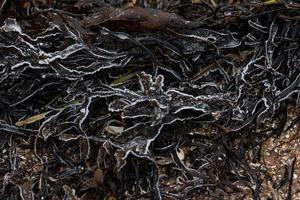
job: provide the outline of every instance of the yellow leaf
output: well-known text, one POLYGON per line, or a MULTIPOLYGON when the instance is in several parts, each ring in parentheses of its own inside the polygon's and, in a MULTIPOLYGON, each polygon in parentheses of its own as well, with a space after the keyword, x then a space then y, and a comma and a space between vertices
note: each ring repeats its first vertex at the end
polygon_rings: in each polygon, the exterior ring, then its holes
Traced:
POLYGON ((24 120, 23 120, 16 122, 16 124, 14 125, 18 126, 22 126, 33 123, 37 121, 41 120, 45 118, 46 114, 50 113, 48 112, 43 112, 45 113, 38 114, 30 117, 24 120))
MULTIPOLYGON (((23 126, 29 124, 31 124, 37 121, 39 121, 45 118, 45 117, 49 112, 50 111, 46 112, 32 116, 26 119, 19 121, 14 124, 17 126, 23 126)), ((82 103, 83 99, 84 98, 79 98, 77 99, 76 99, 66 105, 66 106, 75 104, 79 104, 82 103)), ((64 109, 62 108, 58 108, 58 110, 64 109)))
POLYGON ((110 83, 110 86, 118 85, 123 83, 128 80, 137 75, 137 72, 133 72, 131 73, 130 73, 126 75, 116 79, 110 83))
POLYGON ((109 197, 105 197, 105 200, 116 200, 116 198, 112 196, 107 196, 109 197))
POLYGON ((264 2, 265 5, 269 5, 276 4, 280 3, 280 0, 268 0, 264 2))
POLYGON ((218 1, 214 0, 210 0, 211 4, 215 7, 217 7, 218 1))

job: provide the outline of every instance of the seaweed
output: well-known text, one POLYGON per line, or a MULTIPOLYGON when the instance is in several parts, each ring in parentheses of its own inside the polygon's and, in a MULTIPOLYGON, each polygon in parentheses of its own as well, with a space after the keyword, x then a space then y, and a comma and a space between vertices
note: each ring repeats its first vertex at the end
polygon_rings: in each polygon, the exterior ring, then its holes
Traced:
POLYGON ((0 132, 0 178, 2 182, 1 199, 70 199, 74 200, 107 199, 222 199, 233 197, 237 199, 252 199, 269 198, 262 193, 263 183, 269 179, 273 181, 273 189, 278 191, 287 186, 286 199, 293 199, 294 176, 296 165, 296 156, 285 170, 282 180, 273 180, 260 156, 262 147, 267 140, 280 137, 299 123, 300 90, 299 3, 291 1, 252 1, 247 3, 240 1, 106 1, 83 0, 16 1, 5 0, 0 3, 0 132), (290 109, 295 110, 297 116, 291 116, 290 109))

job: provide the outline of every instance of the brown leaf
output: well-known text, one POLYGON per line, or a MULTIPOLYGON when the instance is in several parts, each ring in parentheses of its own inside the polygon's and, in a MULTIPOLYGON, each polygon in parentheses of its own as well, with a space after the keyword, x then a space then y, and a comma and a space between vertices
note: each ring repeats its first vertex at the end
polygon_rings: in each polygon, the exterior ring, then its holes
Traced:
POLYGON ((104 176, 102 171, 101 169, 97 169, 94 173, 94 175, 90 178, 86 180, 82 183, 82 190, 86 190, 92 188, 97 188, 101 187, 101 184, 102 186, 104 180, 104 176))

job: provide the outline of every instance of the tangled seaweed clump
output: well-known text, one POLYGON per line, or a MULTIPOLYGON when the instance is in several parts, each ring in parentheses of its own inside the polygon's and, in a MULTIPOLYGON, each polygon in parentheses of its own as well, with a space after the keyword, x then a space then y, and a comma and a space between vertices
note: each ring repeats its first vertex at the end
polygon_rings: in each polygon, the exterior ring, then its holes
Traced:
POLYGON ((3 183, 0 199, 68 199, 72 200, 113 199, 245 199, 275 198, 275 194, 284 193, 282 198, 293 199, 300 195, 294 178, 298 169, 297 154, 290 154, 291 161, 285 165, 285 171, 280 178, 272 176, 263 157, 265 144, 286 135, 291 130, 299 132, 300 110, 300 50, 299 46, 300 30, 300 4, 293 1, 192 1, 137 1, 55 0, 15 1, 5 0, 0 3, 0 135, 0 179, 3 183), (269 194, 263 192, 270 182, 273 193, 269 194))

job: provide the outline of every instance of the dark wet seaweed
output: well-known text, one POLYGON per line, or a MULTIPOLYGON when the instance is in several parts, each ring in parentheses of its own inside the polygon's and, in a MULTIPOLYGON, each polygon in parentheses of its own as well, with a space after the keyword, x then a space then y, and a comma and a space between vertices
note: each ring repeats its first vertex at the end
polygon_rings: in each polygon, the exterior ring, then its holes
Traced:
MULTIPOLYGON (((300 107, 300 93, 299 4, 291 1, 266 1, 244 4, 213 1, 194 3, 187 1, 162 1, 158 4, 141 1, 133 7, 121 1, 65 0, 35 1, 17 1, 3 0, 0 5, 0 134, 2 194, 3 199, 180 199, 195 199, 205 197, 213 199, 222 199, 233 192, 237 199, 243 199, 242 189, 234 183, 238 183, 251 190, 253 200, 261 197, 261 186, 265 172, 249 164, 254 160, 259 163, 260 147, 266 139, 280 135, 299 122, 298 116, 287 126, 288 107, 300 107), (250 158, 248 154, 250 150, 257 153, 250 158)), ((277 187, 288 184, 288 198, 290 200, 296 157, 291 166, 287 166, 286 174, 277 187)))

